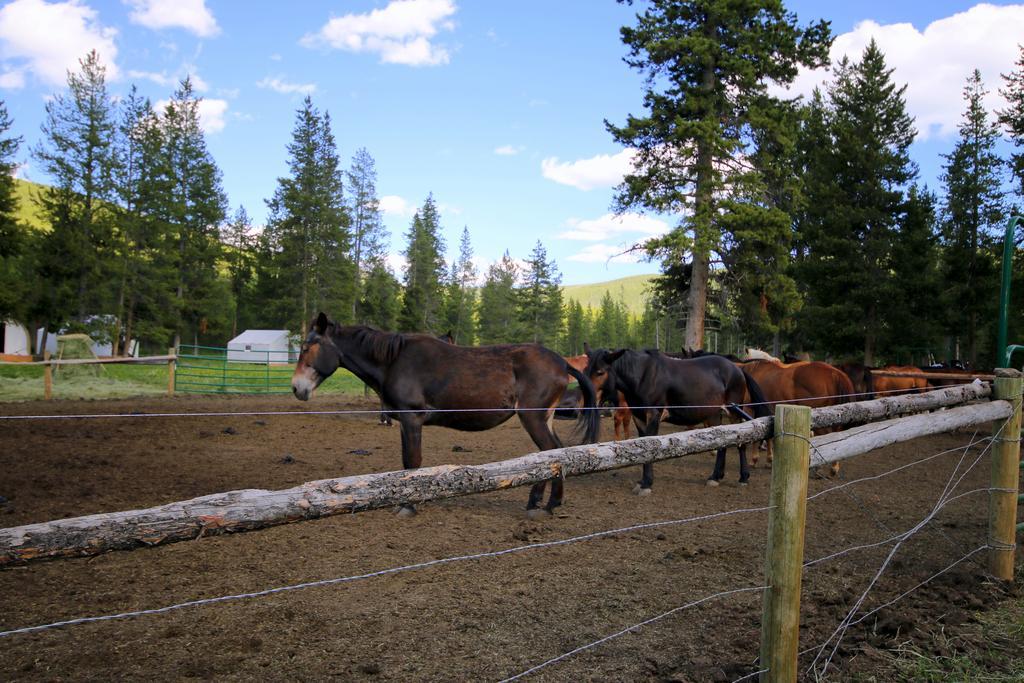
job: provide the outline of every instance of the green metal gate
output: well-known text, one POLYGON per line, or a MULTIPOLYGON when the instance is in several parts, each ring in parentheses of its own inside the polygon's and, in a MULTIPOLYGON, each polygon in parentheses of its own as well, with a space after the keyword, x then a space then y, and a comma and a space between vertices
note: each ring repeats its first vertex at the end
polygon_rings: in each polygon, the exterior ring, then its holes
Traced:
POLYGON ((175 364, 175 391, 190 393, 233 394, 276 394, 291 393, 291 382, 296 356, 295 352, 279 351, 245 351, 246 360, 230 359, 227 348, 192 345, 183 345, 179 348, 175 364))

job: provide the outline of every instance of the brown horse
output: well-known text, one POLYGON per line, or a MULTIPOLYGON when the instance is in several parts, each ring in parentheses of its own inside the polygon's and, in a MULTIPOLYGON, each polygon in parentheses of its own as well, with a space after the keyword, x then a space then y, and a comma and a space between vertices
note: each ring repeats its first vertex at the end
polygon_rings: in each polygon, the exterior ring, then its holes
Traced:
MULTIPOLYGON (((628 405, 623 395, 620 391, 617 396, 616 406, 613 411, 613 417, 615 436, 616 440, 629 439, 630 425, 632 421, 632 416, 628 405)), ((588 356, 585 354, 565 357, 566 362, 572 367, 581 372, 585 372, 588 362, 588 356)))
MULTIPOLYGON (((656 350, 638 351, 623 349, 615 351, 600 349, 587 352, 590 359, 586 372, 604 401, 622 392, 629 406, 640 437, 657 435, 662 421, 683 426, 697 425, 724 411, 738 419, 749 419, 749 414, 739 407, 747 395, 753 396, 756 402, 751 412, 758 417, 769 415, 756 382, 744 371, 731 362, 719 356, 708 356, 692 359, 677 359, 669 357, 656 350)), ((642 495, 650 494, 653 482, 653 464, 646 463, 636 491, 642 495)), ((716 485, 724 476, 725 452, 724 447, 717 452, 715 468, 708 481, 716 485)), ((749 478, 745 447, 740 445, 740 483, 745 484, 749 478)))
MULTIPOLYGON (((587 444, 595 442, 599 435, 599 416, 595 389, 585 374, 570 368, 559 355, 537 344, 466 347, 452 345, 430 335, 387 333, 363 326, 338 326, 321 312, 313 323, 302 348, 292 381, 293 392, 299 400, 308 400, 318 385, 342 366, 374 389, 381 397, 387 409, 401 425, 403 467, 418 468, 422 461, 421 435, 423 425, 436 425, 464 431, 482 431, 498 426, 515 414, 538 448, 545 451, 562 446, 551 426, 552 415, 567 385, 567 374, 578 380, 584 399, 584 407, 577 422, 577 432, 587 444)), ((547 505, 543 508, 548 514, 562 502, 562 479, 554 479, 547 505)), ((532 486, 527 507, 531 515, 538 509, 547 482, 541 482, 532 486)), ((411 505, 403 505, 402 514, 415 514, 411 505)))
MULTIPOLYGON (((768 401, 774 403, 793 403, 813 408, 843 404, 854 400, 855 389, 849 377, 839 369, 826 363, 815 361, 802 361, 788 364, 773 360, 752 360, 741 364, 756 381, 768 401)), ((832 463, 831 470, 834 475, 839 472, 839 463, 832 463)), ((768 462, 772 461, 772 449, 769 441, 768 462)))
POLYGON ((921 374, 921 370, 913 366, 902 366, 891 365, 878 368, 874 368, 872 373, 874 380, 874 392, 881 397, 925 392, 929 387, 929 383, 927 379, 920 377, 896 377, 880 375, 877 372, 900 372, 921 374))

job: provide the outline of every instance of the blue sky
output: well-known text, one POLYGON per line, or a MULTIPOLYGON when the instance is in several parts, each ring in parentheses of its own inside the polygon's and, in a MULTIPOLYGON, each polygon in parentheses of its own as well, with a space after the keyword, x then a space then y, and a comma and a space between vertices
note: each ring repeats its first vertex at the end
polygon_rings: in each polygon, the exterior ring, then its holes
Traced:
MULTIPOLYGON (((14 0, 0 7, 0 93, 28 147, 38 142, 45 98, 63 89, 65 70, 93 47, 108 65, 111 92, 122 95, 132 83, 156 102, 167 98, 180 78, 189 73, 202 91, 208 145, 220 168, 232 209, 242 204, 259 225, 278 177, 286 172, 286 148, 302 98, 308 92, 318 108, 329 111, 346 168, 355 149, 365 146, 377 162, 379 191, 398 266, 412 212, 431 192, 440 206, 448 247, 455 250, 463 225, 468 227, 481 270, 506 250, 521 260, 540 239, 570 285, 657 271, 657 264, 609 257, 645 237, 669 229, 672 216, 611 218, 612 189, 628 164, 628 153, 612 141, 602 121, 622 122, 628 113, 641 113, 641 78, 625 66, 618 28, 631 22, 636 9, 607 0, 497 2, 490 0, 352 0, 345 2, 249 2, 206 0, 14 0)), ((818 18, 830 19, 837 39, 833 53, 857 56, 870 37, 876 37, 901 83, 908 83, 908 105, 922 133, 913 150, 924 181, 937 190, 942 154, 951 148, 962 106, 961 91, 967 75, 977 65, 998 107, 999 74, 1011 71, 1024 38, 1024 5, 1009 3, 863 1, 858 3, 793 1, 786 4, 805 23, 818 18)), ((21 176, 47 183, 23 149, 21 176)), ((821 75, 804 74, 795 89, 806 93, 821 75)))

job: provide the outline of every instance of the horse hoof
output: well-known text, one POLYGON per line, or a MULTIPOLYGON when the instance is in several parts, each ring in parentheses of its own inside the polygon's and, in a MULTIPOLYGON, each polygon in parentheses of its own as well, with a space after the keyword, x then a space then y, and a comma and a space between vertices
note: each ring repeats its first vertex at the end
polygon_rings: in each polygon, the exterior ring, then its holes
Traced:
POLYGON ((743 486, 744 487, 748 486, 749 481, 739 481, 738 484, 739 486, 743 486))
POLYGON ((536 520, 547 519, 553 516, 551 511, 543 508, 533 508, 527 510, 526 515, 529 520, 536 520))
POLYGON ((705 484, 709 487, 717 487, 720 485, 718 480, 712 479, 708 479, 705 484))
POLYGON ((397 512, 397 516, 401 518, 411 518, 416 516, 418 514, 414 506, 408 505, 403 505, 405 506, 400 506, 397 512))
POLYGON ((634 490, 637 496, 642 497, 650 496, 652 493, 652 488, 645 488, 638 486, 634 490))

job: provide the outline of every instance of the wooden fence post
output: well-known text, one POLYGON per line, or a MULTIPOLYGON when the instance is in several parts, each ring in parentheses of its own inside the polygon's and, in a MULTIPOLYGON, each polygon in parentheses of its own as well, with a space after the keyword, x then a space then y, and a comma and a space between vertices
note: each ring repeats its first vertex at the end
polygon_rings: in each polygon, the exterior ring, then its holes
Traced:
POLYGON ((1001 489, 990 491, 989 528, 989 543, 993 546, 990 552, 989 567, 995 577, 1011 582, 1014 578, 1015 540, 1020 464, 1021 403, 1024 380, 1020 371, 997 368, 993 398, 1009 401, 1014 407, 1012 415, 1003 422, 994 424, 994 442, 992 452, 991 489, 1001 489))
POLYGON ((797 678, 797 660, 799 636, 800 600, 805 531, 806 504, 809 470, 811 408, 804 406, 778 405, 775 414, 774 459, 772 469, 765 572, 766 589, 764 594, 760 656, 760 668, 768 670, 760 676, 763 683, 794 683, 797 678))
POLYGON ((175 374, 176 352, 176 348, 172 347, 168 349, 168 356, 170 357, 168 361, 168 386, 167 390, 168 396, 173 396, 175 391, 175 374))
POLYGON ((45 363, 44 368, 44 400, 52 400, 52 367, 50 363, 51 359, 51 355, 49 351, 44 351, 43 358, 45 363))

